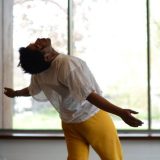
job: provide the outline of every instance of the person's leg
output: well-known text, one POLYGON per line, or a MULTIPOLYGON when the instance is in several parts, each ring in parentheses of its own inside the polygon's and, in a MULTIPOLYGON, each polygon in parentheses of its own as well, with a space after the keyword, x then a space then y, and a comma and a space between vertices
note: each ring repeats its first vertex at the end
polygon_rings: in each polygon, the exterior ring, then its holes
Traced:
POLYGON ((75 125, 73 124, 67 124, 62 122, 62 126, 64 131, 65 138, 67 146, 68 154, 68 159, 66 160, 88 160, 89 148, 89 144, 85 141, 87 140, 83 139, 75 129, 75 125))
POLYGON ((82 128, 81 129, 83 136, 84 137, 85 137, 88 142, 98 154, 101 158, 103 160, 122 160, 122 151, 120 142, 118 137, 117 132, 111 118, 109 114, 103 111, 99 111, 99 112, 88 120, 84 122, 82 122, 78 128, 82 128))

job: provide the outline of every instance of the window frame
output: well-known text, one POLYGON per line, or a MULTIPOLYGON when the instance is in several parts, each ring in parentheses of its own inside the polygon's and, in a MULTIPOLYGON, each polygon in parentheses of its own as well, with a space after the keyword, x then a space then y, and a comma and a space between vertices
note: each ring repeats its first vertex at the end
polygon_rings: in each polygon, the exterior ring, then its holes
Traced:
POLYGON ((11 0, 6 0, 8 1, 2 0, 0 4, 1 12, 0 21, 1 25, 0 30, 1 40, 0 38, 1 51, 0 56, 1 62, 0 60, 1 70, 0 68, 1 76, 0 82, 1 84, 1 93, 0 110, 0 116, 1 114, 0 123, 0 127, 5 129, 6 128, 10 128, 12 123, 12 119, 11 117, 12 113, 11 102, 13 100, 6 100, 6 99, 3 93, 3 88, 6 86, 11 86, 12 84, 13 79, 12 76, 13 74, 11 69, 13 65, 13 49, 12 34, 13 36, 12 27, 12 15, 13 1, 11 0), (9 119, 7 118, 10 117, 9 119), (8 47, 9 46, 11 47, 8 47), (8 63, 5 63, 6 62, 8 63), (11 116, 8 116, 9 115, 11 116))
MULTIPOLYGON (((64 137, 63 132, 62 130, 27 130, 23 130, 7 129, 10 128, 12 121, 10 117, 9 121, 7 118, 12 116, 7 116, 12 112, 11 108, 11 104, 12 100, 6 100, 6 98, 3 94, 3 87, 13 85, 12 82, 13 78, 12 77, 13 74, 10 68, 12 68, 13 62, 13 53, 12 55, 13 50, 12 43, 13 45, 12 37, 13 33, 12 28, 13 28, 12 19, 13 4, 13 0, 4 0, 0 1, 0 6, 1 10, 0 21, 1 25, 0 26, 0 61, 0 87, 1 91, 0 104, 0 129, 0 139, 3 138, 51 138, 51 139, 55 137, 60 138, 64 137), (3 63, 6 62, 8 63, 3 63)), ((147 14, 146 12, 147 26, 147 63, 147 80, 148 86, 147 90, 148 100, 148 129, 140 130, 118 130, 119 135, 123 140, 123 137, 134 138, 151 138, 155 139, 160 138, 160 131, 151 129, 151 100, 150 89, 151 91, 150 84, 150 77, 151 73, 150 68, 150 53, 151 55, 150 48, 150 7, 149 0, 146 0, 146 6, 147 14)), ((72 38, 72 28, 73 24, 72 17, 73 12, 72 7, 72 0, 68 0, 68 55, 72 54, 73 47, 72 44, 73 39, 72 38)))
MULTIPOLYGON (((3 51, 2 46, 2 38, 3 40, 2 36, 2 32, 3 34, 2 29, 2 18, 3 12, 2 8, 3 10, 2 4, 3 4, 1 0, 0 2, 0 16, 1 14, 0 19, 0 24, 1 22, 0 29, 0 85, 1 95, 4 93, 2 93, 3 88, 2 90, 3 87, 2 78, 3 80, 2 76, 3 78, 2 73, 3 73, 2 70, 2 61, 3 63, 2 56, 3 51)), ((2 96, 1 96, 0 97, 0 117, 2 117, 2 100, 3 100, 2 96)), ((2 127, 2 118, 0 118, 0 127, 2 127)))

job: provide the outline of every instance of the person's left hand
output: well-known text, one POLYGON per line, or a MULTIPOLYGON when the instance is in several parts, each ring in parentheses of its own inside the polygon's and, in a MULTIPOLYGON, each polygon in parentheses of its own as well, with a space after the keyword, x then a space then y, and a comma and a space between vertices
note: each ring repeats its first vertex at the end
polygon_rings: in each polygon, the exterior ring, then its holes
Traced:
POLYGON ((135 111, 130 109, 122 109, 122 112, 120 116, 124 122, 133 127, 137 127, 142 125, 144 123, 142 121, 138 119, 131 115, 133 114, 137 114, 139 113, 135 111))

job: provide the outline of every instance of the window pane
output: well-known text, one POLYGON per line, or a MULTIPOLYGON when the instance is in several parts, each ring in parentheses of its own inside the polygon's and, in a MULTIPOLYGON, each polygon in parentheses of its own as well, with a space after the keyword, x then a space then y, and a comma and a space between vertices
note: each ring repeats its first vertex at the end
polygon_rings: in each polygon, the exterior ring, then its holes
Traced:
MULTIPOLYGON (((78 0, 74 0, 73 11, 73 28, 73 37, 74 43, 73 54, 85 60, 94 74, 104 93, 104 97, 105 97, 121 107, 131 108, 141 113, 137 116, 146 123, 138 129, 146 129, 148 124, 147 121, 147 74, 146 29, 146 0, 129 0, 106 0, 96 1, 90 0, 86 1, 78 0)), ((132 129, 125 124, 117 117, 113 117, 116 125, 118 129, 132 129)))
MULTIPOLYGON (((21 68, 17 67, 19 55, 18 50, 20 47, 25 46, 32 42, 34 42, 37 38, 42 37, 50 37, 56 50, 66 53, 67 49, 67 1, 59 0, 34 0, 30 1, 24 0, 23 1, 19 0, 14 0, 13 13, 14 16, 13 21, 13 39, 14 45, 13 43, 14 51, 14 89, 20 89, 29 86, 30 77, 28 74, 24 74, 21 68)), ((60 129, 61 127, 60 120, 57 113, 51 105, 50 103, 39 103, 35 101, 31 98, 25 98, 19 97, 14 99, 13 129, 60 129)))
POLYGON ((160 129, 160 106, 160 67, 160 29, 160 11, 159 13, 160 7, 160 1, 158 0, 153 0, 155 1, 150 1, 150 20, 151 38, 151 76, 151 101, 152 113, 151 111, 152 119, 152 124, 151 122, 152 129, 160 129))

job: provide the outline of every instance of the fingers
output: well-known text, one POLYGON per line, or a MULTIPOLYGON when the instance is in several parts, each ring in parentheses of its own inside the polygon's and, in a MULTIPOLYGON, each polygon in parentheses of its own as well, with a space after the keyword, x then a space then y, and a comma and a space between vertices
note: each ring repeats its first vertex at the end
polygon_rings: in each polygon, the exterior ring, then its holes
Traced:
POLYGON ((4 93, 6 93, 8 89, 8 88, 5 87, 4 89, 4 93))
POLYGON ((8 97, 13 98, 14 97, 14 93, 13 89, 5 87, 4 88, 4 94, 8 97))
POLYGON ((138 114, 138 112, 133 110, 129 109, 129 112, 133 114, 138 114))
POLYGON ((14 90, 12 88, 4 87, 4 90, 14 90))
POLYGON ((9 91, 14 90, 12 88, 4 87, 4 91, 9 91))
POLYGON ((8 91, 12 89, 5 87, 4 88, 4 93, 8 92, 8 91))
POLYGON ((133 127, 137 127, 142 126, 143 122, 140 120, 134 117, 132 114, 138 114, 138 112, 130 109, 126 109, 125 108, 124 113, 122 117, 123 120, 129 125, 133 127))
POLYGON ((135 121, 134 124, 135 128, 136 127, 142 126, 143 122, 141 121, 135 121))
POLYGON ((142 126, 143 122, 140 120, 132 116, 131 124, 133 127, 137 127, 142 126))
POLYGON ((133 122, 127 123, 132 127, 137 127, 142 126, 143 122, 140 122, 136 121, 138 122, 135 121, 133 122))
POLYGON ((132 114, 132 113, 136 114, 134 113, 139 113, 132 110, 125 110, 129 113, 123 115, 125 116, 122 118, 126 123, 132 127, 137 127, 142 126, 143 122, 140 120, 134 117, 132 114))
POLYGON ((137 127, 142 126, 143 122, 137 122, 139 121, 132 123, 131 127, 132 126, 133 127, 137 127))
MULTIPOLYGON (((143 122, 142 121, 138 119, 133 116, 132 117, 134 122, 133 123, 135 127, 142 126, 143 122)), ((138 114, 138 112, 133 110, 129 110, 132 111, 129 113, 138 114)))

